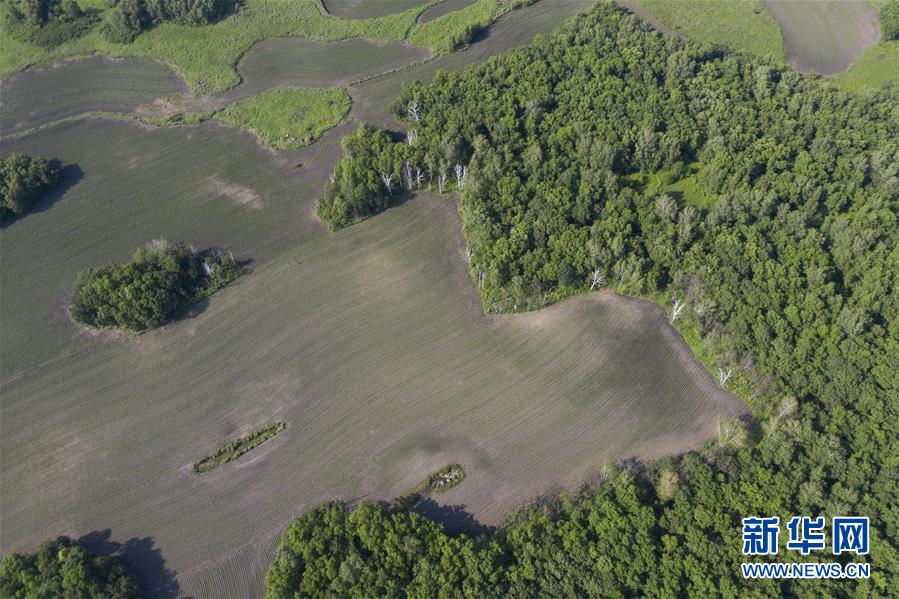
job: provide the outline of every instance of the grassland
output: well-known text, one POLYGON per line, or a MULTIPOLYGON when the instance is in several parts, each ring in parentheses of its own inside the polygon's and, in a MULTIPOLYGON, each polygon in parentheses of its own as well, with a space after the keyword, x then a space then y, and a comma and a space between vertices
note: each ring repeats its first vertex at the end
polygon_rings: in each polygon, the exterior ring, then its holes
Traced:
POLYGON ((281 149, 294 149, 314 143, 325 131, 337 125, 348 114, 350 107, 350 97, 343 88, 278 88, 237 102, 214 114, 213 119, 229 125, 246 129, 254 133, 264 145, 281 149))
POLYGON ((849 67, 864 50, 879 40, 879 33, 877 13, 868 2, 858 1, 820 0, 766 0, 765 6, 780 25, 783 33, 783 42, 788 60, 801 72, 816 72, 825 75, 839 73, 849 67))
POLYGON ((350 19, 369 19, 419 8, 429 4, 433 4, 433 0, 322 0, 323 6, 328 13, 339 17, 350 19))
POLYGON ((834 77, 834 81, 843 88, 849 91, 862 91, 877 88, 887 82, 899 82, 899 41, 887 41, 878 43, 870 47, 858 58, 854 61, 846 71, 834 77))
POLYGON ((116 57, 144 57, 165 61, 176 68, 193 91, 207 94, 217 92, 236 86, 240 81, 235 67, 241 57, 257 43, 270 38, 298 36, 317 41, 334 41, 355 38, 364 38, 383 44, 405 40, 425 47, 437 54, 448 51, 450 38, 474 19, 482 20, 489 13, 491 21, 511 8, 511 4, 495 0, 479 0, 476 5, 459 12, 458 18, 437 20, 423 25, 417 24, 417 17, 430 3, 415 2, 412 7, 402 12, 364 19, 349 19, 332 16, 326 12, 318 0, 247 0, 240 10, 217 23, 197 28, 170 23, 159 25, 144 33, 128 44, 117 44, 107 41, 98 28, 82 37, 48 50, 22 43, 6 35, 0 37, 0 74, 9 74, 33 65, 64 57, 97 54, 116 57))
POLYGON ((762 56, 772 56, 779 60, 785 57, 781 33, 776 21, 766 10, 761 0, 738 0, 720 1, 698 0, 638 0, 640 5, 653 17, 657 19, 671 30, 697 40, 710 42, 762 56))

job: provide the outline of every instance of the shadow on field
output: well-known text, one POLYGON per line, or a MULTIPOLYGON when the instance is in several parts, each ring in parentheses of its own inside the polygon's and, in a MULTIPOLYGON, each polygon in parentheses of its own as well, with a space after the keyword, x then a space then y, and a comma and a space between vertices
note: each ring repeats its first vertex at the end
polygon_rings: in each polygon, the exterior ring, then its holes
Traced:
POLYGON ((128 539, 123 543, 111 540, 111 529, 105 529, 101 531, 94 531, 78 539, 78 544, 93 552, 118 558, 131 576, 135 579, 143 594, 148 597, 169 599, 168 598, 182 597, 180 586, 175 577, 175 573, 166 567, 160 549, 156 547, 153 539, 149 537, 128 539))
POLYGON ((423 497, 410 508, 411 511, 443 525, 445 533, 450 536, 457 536, 461 534, 465 534, 472 538, 491 533, 496 529, 493 527, 487 526, 478 521, 473 515, 466 510, 464 505, 442 505, 428 497, 423 497))
POLYGON ((81 168, 76 164, 61 165, 60 161, 54 159, 50 161, 51 165, 56 166, 59 170, 59 181, 48 193, 33 203, 24 214, 16 218, 11 218, 4 222, 0 219, 0 229, 5 228, 35 213, 41 212, 48 209, 68 191, 72 187, 83 178, 84 174, 81 168))

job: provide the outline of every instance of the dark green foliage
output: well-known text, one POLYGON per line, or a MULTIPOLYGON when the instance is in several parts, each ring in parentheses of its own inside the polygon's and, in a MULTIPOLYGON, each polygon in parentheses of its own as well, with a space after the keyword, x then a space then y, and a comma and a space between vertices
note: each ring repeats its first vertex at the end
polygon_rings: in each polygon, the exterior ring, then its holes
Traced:
POLYGON ((326 187, 316 207, 317 214, 332 230, 348 225, 386 209, 394 198, 398 197, 402 189, 402 170, 407 152, 404 144, 394 144, 387 133, 367 125, 362 125, 352 134, 344 138, 342 142, 345 155, 335 168, 331 182, 326 187), (388 190, 384 177, 390 177, 392 190, 388 190))
POLYGON ((138 598, 140 594, 135 583, 125 572, 121 565, 113 558, 93 555, 85 549, 75 544, 68 537, 59 537, 54 540, 43 543, 34 554, 22 554, 12 553, 5 555, 0 563, 0 596, 7 599, 86 599, 90 598, 123 599, 138 598))
POLYGON ((157 241, 147 249, 138 249, 129 262, 122 265, 111 264, 80 273, 76 282, 74 296, 68 309, 73 319, 84 325, 100 328, 114 328, 132 332, 142 332, 162 325, 180 315, 199 301, 232 281, 246 271, 229 256, 217 253, 198 253, 183 245, 157 241))
MULTIPOLYGON (((723 427, 719 444, 631 475, 621 474, 583 496, 519 515, 494 540, 503 556, 503 593, 515 597, 548 596, 888 596, 899 578, 899 468, 899 288, 899 91, 887 88, 867 95, 848 95, 819 78, 803 76, 788 67, 650 31, 640 20, 613 5, 603 4, 542 40, 462 73, 438 73, 430 85, 413 85, 395 102, 394 111, 412 129, 415 141, 403 159, 427 170, 430 185, 456 164, 470 169, 460 186, 460 209, 474 276, 490 311, 517 310, 590 288, 593 269, 618 290, 686 303, 680 321, 702 351, 735 375, 731 385, 749 402, 755 421, 750 427, 723 427), (740 573, 739 519, 751 514, 773 516, 858 514, 872 518, 872 579, 865 581, 754 581, 750 589, 740 573), (695 192, 665 191, 691 172, 695 192)), ((367 171, 362 167, 340 185, 351 189, 367 171)))
POLYGON ((266 575, 266 597, 463 597, 482 598, 499 597, 495 563, 497 555, 495 549, 477 550, 473 542, 465 537, 449 538, 438 525, 414 513, 399 511, 392 512, 380 506, 363 504, 351 512, 338 503, 319 507, 295 520, 284 533, 274 561, 266 575))
POLYGON ((0 223, 25 214, 32 205, 36 201, 59 181, 59 168, 54 162, 39 158, 33 158, 18 151, 0 161, 0 223))
POLYGON ((888 0, 880 9, 879 16, 881 35, 881 39, 885 41, 890 40, 899 40, 899 0, 888 0))
POLYGON ((15 38, 24 42, 44 47, 53 47, 83 35, 91 29, 96 21, 94 16, 83 11, 75 0, 12 0, 6 3, 6 31, 15 38))
POLYGON ((432 490, 438 492, 444 492, 460 484, 465 479, 465 473, 463 467, 458 464, 452 464, 442 468, 428 478, 428 487, 432 490))
POLYGON ((200 460, 194 464, 194 471, 198 473, 206 472, 238 458, 284 430, 286 425, 282 422, 275 422, 218 448, 210 455, 200 460))
POLYGON ((224 14, 226 4, 224 0, 113 0, 111 9, 109 10, 105 29, 106 37, 111 41, 119 43, 127 43, 133 40, 143 31, 157 24, 168 22, 197 26, 212 23, 224 14))

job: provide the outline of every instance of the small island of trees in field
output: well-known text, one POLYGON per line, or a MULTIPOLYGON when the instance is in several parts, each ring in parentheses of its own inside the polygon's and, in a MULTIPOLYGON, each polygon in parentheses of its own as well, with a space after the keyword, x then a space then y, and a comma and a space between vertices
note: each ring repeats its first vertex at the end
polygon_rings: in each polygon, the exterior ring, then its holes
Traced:
POLYGON ((25 214, 42 195, 59 183, 60 177, 60 169, 57 161, 49 161, 45 159, 32 157, 20 152, 14 152, 4 159, 0 160, 0 222, 7 222, 25 214))
POLYGON ((141 596, 137 585, 115 558, 95 555, 66 537, 61 536, 40 545, 34 554, 9 553, 0 560, 0 597, 13 599, 40 598, 74 598, 101 597, 109 599, 133 599, 141 596))
POLYGON ((138 249, 127 263, 120 265, 111 264, 81 272, 76 280, 74 296, 69 307, 70 315, 75 321, 88 327, 118 329, 128 332, 139 333, 158 327, 174 319, 207 297, 248 271, 229 255, 216 250, 198 252, 183 244, 156 239, 144 249, 138 249))
POLYGON ((283 422, 276 422, 268 425, 247 435, 230 442, 218 448, 211 454, 195 463, 193 468, 196 473, 203 473, 237 459, 285 429, 287 425, 283 422))

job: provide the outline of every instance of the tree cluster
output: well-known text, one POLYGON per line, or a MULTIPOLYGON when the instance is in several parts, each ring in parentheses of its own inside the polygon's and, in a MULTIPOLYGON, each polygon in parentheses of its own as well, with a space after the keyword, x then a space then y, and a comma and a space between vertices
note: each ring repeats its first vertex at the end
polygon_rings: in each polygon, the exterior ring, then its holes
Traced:
POLYGON ((159 240, 152 243, 145 249, 137 249, 127 263, 120 265, 111 264, 79 273, 76 281, 74 295, 68 308, 72 318, 83 325, 99 328, 111 328, 134 332, 141 332, 158 327, 176 318, 204 298, 237 278, 246 271, 230 255, 217 252, 200 253, 184 245, 159 240))
POLYGON ((40 197, 59 182, 59 168, 55 161, 49 161, 42 158, 35 158, 19 152, 15 152, 0 161, 0 222, 4 222, 25 214, 40 197))
POLYGON ((53 47, 83 35, 92 28, 97 19, 93 14, 83 11, 75 0, 11 0, 6 3, 6 32, 13 37, 24 42, 44 47, 53 47))
POLYGON ((112 0, 105 27, 105 34, 109 40, 118 43, 127 43, 132 41, 142 32, 158 24, 169 22, 195 26, 209 24, 223 16, 228 5, 224 0, 112 0))
MULTIPOLYGON (((509 596, 631 595, 668 596, 738 596, 745 585, 740 573, 739 521, 746 515, 869 515, 874 540, 872 578, 849 587, 838 581, 755 582, 756 594, 886 595, 899 575, 899 535, 894 516, 899 480, 894 458, 899 451, 899 275, 899 93, 889 86, 865 95, 847 94, 820 77, 801 75, 788 66, 657 33, 627 11, 606 3, 560 27, 553 35, 461 73, 438 73, 429 85, 413 84, 402 93, 392 108, 409 129, 403 160, 425 171, 424 185, 457 189, 471 272, 490 311, 521 310, 602 285, 663 300, 671 306, 671 320, 695 332, 704 354, 718 361, 717 382, 747 398, 755 420, 749 426, 725 422, 713 447, 604 483, 592 493, 558 506, 526 512, 497 536, 522 542, 502 546, 509 596), (619 516, 590 502, 611 492, 620 487, 619 516)), ((400 162, 362 164, 342 172, 367 149, 356 147, 337 167, 348 190, 364 177, 375 194, 379 169, 395 169, 400 162)), ((377 156, 392 156, 384 134, 369 130, 364 138, 380 139, 377 156)))
POLYGON ((40 545, 34 554, 11 553, 4 556, 0 562, 0 596, 10 599, 56 598, 69 599, 99 598, 112 599, 134 599, 140 596, 137 585, 125 572, 122 566, 113 558, 94 555, 64 536, 40 545))
POLYGON ((882 41, 899 40, 899 0, 887 0, 881 7, 879 11, 879 16, 881 35, 882 41))

